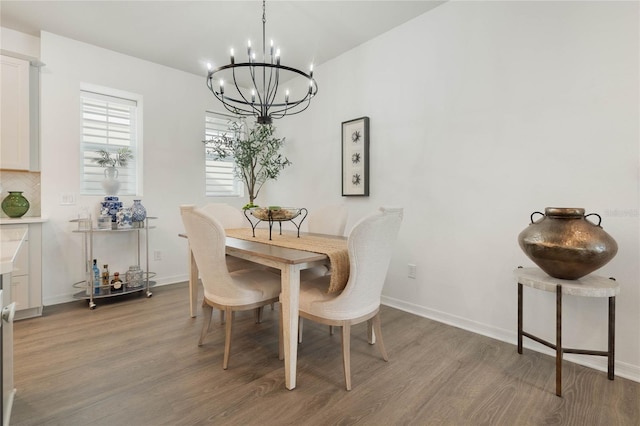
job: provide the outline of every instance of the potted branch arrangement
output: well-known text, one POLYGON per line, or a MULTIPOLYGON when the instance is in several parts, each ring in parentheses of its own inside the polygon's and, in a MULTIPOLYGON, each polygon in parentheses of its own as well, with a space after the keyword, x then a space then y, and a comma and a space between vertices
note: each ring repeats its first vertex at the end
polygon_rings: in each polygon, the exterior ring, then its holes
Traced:
POLYGON ((114 152, 110 152, 106 149, 102 149, 96 152, 100 155, 92 160, 100 166, 105 168, 104 174, 105 178, 102 183, 107 195, 116 195, 120 187, 120 183, 118 179, 118 171, 117 167, 126 167, 129 161, 133 159, 133 154, 128 147, 123 147, 114 152))
POLYGON ((248 129, 245 121, 230 123, 231 135, 226 134, 204 142, 216 159, 222 159, 233 158, 236 166, 234 170, 235 176, 243 181, 246 186, 249 197, 249 202, 243 209, 258 207, 254 203, 264 183, 270 179, 276 180, 282 170, 292 164, 287 158, 282 156, 279 151, 284 144, 286 138, 276 138, 275 129, 271 124, 260 124, 248 129))

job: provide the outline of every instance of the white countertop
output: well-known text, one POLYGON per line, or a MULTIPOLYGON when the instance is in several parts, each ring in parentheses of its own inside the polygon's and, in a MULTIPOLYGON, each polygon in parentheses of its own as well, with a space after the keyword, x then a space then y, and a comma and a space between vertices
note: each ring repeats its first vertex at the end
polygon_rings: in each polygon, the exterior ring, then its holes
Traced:
POLYGON ((0 225, 26 224, 33 223, 39 223, 46 222, 48 218, 39 217, 41 216, 35 217, 26 217, 25 216, 18 218, 0 217, 0 225))
POLYGON ((28 225, 22 226, 10 227, 9 229, 0 227, 0 274, 10 273, 13 269, 13 264, 15 257, 27 235, 28 225))

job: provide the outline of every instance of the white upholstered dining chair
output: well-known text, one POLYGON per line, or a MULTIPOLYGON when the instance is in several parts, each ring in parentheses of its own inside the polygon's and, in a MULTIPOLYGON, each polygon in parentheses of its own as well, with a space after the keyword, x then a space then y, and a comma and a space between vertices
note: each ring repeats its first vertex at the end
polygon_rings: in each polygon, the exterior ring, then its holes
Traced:
POLYGON ((308 227, 308 232, 315 233, 343 236, 348 216, 348 210, 345 204, 337 204, 335 205, 326 205, 309 211, 307 219, 308 227))
POLYGON ((280 289, 280 276, 264 269, 245 269, 229 272, 225 259, 225 233, 221 224, 216 218, 193 206, 180 206, 182 218, 188 238, 189 244, 199 270, 204 289, 203 309, 204 313, 203 325, 198 345, 201 346, 210 327, 213 308, 219 309, 225 312, 226 319, 225 334, 225 345, 223 363, 223 369, 227 369, 230 353, 233 316, 234 311, 256 310, 256 322, 259 322, 261 307, 277 302, 280 289))
MULTIPOLYGON (((340 236, 344 236, 344 233, 348 215, 348 210, 346 206, 341 203, 336 205, 326 205, 316 209, 310 210, 307 218, 308 224, 308 231, 311 233, 340 236)), ((300 271, 302 281, 306 280, 310 280, 330 273, 330 264, 326 264, 307 269, 300 271)))
POLYGON ((360 220, 353 228, 348 237, 348 247, 350 266, 349 279, 343 291, 336 294, 327 292, 330 276, 325 276, 301 283, 299 299, 299 316, 324 324, 342 327, 342 345, 344 374, 347 391, 351 389, 350 359, 350 327, 361 322, 368 321, 369 344, 377 343, 384 360, 388 360, 382 337, 379 312, 381 294, 393 250, 394 243, 398 234, 403 214, 403 208, 384 208, 360 220))
MULTIPOLYGON (((327 205, 310 210, 307 218, 308 224, 308 232, 329 235, 344 236, 345 229, 348 216, 348 209, 346 205, 342 204, 336 204, 332 205, 327 205)), ((329 263, 300 271, 300 277, 301 281, 308 281, 322 276, 329 275, 331 270, 330 263, 329 263)), ((302 338, 304 323, 303 319, 299 318, 298 341, 302 344, 302 338)), ((333 333, 333 327, 329 325, 329 331, 332 336, 333 333)))
MULTIPOLYGON (((226 203, 210 203, 201 207, 200 210, 205 213, 214 217, 221 224, 224 229, 244 228, 250 226, 248 220, 240 210, 226 203)), ((240 269, 255 269, 253 268, 265 269, 261 265, 242 259, 231 256, 226 256, 227 267, 230 272, 240 269)))

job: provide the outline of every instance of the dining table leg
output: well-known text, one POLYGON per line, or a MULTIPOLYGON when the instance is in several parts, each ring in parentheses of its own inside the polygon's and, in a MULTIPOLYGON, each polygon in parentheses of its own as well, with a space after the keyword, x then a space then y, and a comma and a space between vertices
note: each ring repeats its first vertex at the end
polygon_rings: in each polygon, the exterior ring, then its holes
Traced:
POLYGON ((197 265, 192 251, 189 248, 189 256, 190 260, 189 271, 189 293, 190 315, 194 319, 197 315, 197 307, 198 285, 198 276, 199 274, 197 265))
POLYGON ((287 389, 291 390, 296 387, 297 348, 298 336, 298 323, 299 301, 300 279, 300 270, 298 265, 288 265, 281 270, 281 283, 282 287, 281 300, 281 305, 283 312, 284 353, 285 369, 285 385, 287 389))

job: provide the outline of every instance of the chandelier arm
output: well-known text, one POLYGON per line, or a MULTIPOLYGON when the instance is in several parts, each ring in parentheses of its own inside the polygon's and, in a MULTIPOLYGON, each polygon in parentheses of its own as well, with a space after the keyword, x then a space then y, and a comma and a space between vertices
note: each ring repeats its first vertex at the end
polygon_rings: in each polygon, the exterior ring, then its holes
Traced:
MULTIPOLYGON (((238 86, 237 81, 235 76, 235 72, 236 68, 233 68, 233 73, 234 83, 236 87, 236 89, 240 94, 247 104, 251 105, 251 107, 254 111, 258 113, 259 112, 256 108, 254 104, 255 103, 249 103, 249 102, 244 96, 240 90, 238 86)), ((258 95, 259 99, 260 99, 259 90, 258 92, 257 87, 257 86, 255 82, 255 65, 251 66, 249 66, 249 75, 250 75, 253 86, 258 95)), ((251 62, 251 58, 249 58, 250 64, 252 64, 251 62)), ((261 100, 260 100, 260 104, 261 104, 261 100)))
POLYGON ((286 107, 283 109, 277 110, 274 112, 278 113, 284 110, 295 110, 296 107, 301 104, 305 102, 307 102, 307 106, 303 109, 307 108, 310 101, 313 96, 307 93, 307 95, 303 98, 299 100, 292 102, 287 103, 289 104, 273 104, 276 106, 282 106, 286 107))
POLYGON ((239 115, 253 115, 254 111, 241 108, 237 106, 228 104, 225 100, 226 99, 236 104, 243 105, 247 103, 230 97, 226 97, 221 93, 216 92, 213 86, 213 70, 209 75, 207 82, 207 86, 217 99, 222 102, 226 110, 234 114, 239 115))
MULTIPOLYGON (((250 103, 246 98, 240 89, 237 83, 236 74, 236 67, 232 68, 232 73, 234 85, 238 94, 243 98, 244 102, 232 100, 232 101, 241 103, 247 105, 251 107, 251 110, 245 110, 253 115, 256 112, 258 112, 253 103, 250 103)), ((254 88, 255 86, 255 79, 254 81, 254 88)), ((253 77, 252 75, 252 79, 253 81, 253 77)))
POLYGON ((272 87, 271 78, 273 74, 273 67, 270 71, 270 77, 269 86, 270 92, 268 98, 269 96, 269 105, 273 105, 278 90, 279 84, 279 70, 277 67, 275 70, 275 82, 273 86, 272 87))
POLYGON ((283 109, 272 112, 272 115, 276 118, 282 118, 287 115, 295 115, 300 113, 304 111, 309 107, 311 99, 309 96, 306 100, 306 105, 302 108, 298 110, 295 109, 295 107, 303 103, 304 101, 305 100, 297 102, 295 106, 283 109))

